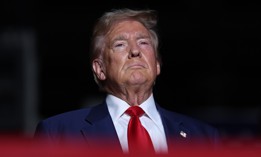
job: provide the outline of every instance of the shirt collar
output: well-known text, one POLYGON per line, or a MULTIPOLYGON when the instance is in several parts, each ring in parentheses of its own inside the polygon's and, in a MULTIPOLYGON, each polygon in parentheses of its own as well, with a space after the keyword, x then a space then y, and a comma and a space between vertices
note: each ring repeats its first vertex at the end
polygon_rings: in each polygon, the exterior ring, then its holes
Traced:
MULTIPOLYGON (((116 120, 121 117, 124 113, 130 106, 129 104, 122 100, 117 97, 114 96, 110 94, 108 94, 106 98, 106 102, 108 107, 108 109, 113 120, 113 121, 116 120)), ((153 95, 152 93, 151 96, 145 101, 141 104, 139 105, 144 111, 148 117, 154 121, 154 123, 159 124, 161 121, 158 111, 157 111, 153 95)))
POLYGON ((151 96, 145 101, 141 104, 140 105, 140 106, 144 111, 146 113, 146 117, 147 116, 153 121, 154 121, 155 124, 159 124, 161 123, 161 119, 157 109, 156 106, 155 101, 152 93, 151 96))
POLYGON ((106 101, 110 115, 111 115, 113 121, 121 117, 127 109, 128 108, 130 107, 126 102, 113 95, 109 94, 106 97, 106 101))

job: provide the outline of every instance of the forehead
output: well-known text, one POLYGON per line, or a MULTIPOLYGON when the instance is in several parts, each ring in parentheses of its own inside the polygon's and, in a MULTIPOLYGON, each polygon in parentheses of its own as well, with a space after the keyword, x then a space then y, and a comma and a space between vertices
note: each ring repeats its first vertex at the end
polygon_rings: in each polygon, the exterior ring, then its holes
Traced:
POLYGON ((122 21, 118 23, 114 24, 110 31, 109 30, 108 36, 112 37, 116 35, 123 34, 121 35, 128 33, 126 34, 131 33, 146 35, 150 34, 148 32, 148 31, 140 22, 132 20, 125 20, 127 21, 122 21))

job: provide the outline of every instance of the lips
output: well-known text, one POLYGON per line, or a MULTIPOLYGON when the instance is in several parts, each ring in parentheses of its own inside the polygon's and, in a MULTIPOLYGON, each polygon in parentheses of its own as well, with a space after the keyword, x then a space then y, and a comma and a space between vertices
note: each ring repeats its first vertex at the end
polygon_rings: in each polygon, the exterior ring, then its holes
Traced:
POLYGON ((131 63, 133 64, 129 64, 128 67, 129 68, 146 68, 146 65, 142 63, 131 63))
POLYGON ((144 66, 140 64, 134 64, 136 65, 132 65, 129 67, 134 68, 144 68, 144 66))

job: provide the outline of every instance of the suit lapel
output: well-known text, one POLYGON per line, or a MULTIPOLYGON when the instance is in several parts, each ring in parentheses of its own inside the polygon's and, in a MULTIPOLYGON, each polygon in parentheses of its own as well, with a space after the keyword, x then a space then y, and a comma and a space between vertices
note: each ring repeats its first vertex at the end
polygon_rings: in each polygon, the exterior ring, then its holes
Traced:
POLYGON ((167 142, 169 146, 175 144, 180 143, 178 144, 184 143, 184 144, 189 142, 190 136, 190 130, 184 126, 183 122, 181 121, 179 117, 174 114, 176 113, 172 113, 170 114, 169 112, 157 105, 157 108, 161 116, 163 125, 165 131, 167 142))
POLYGON ((118 138, 115 128, 109 113, 106 103, 105 102, 100 105, 93 107, 92 109, 87 116, 85 120, 86 122, 86 126, 81 129, 82 133, 84 136, 87 142, 88 143, 94 146, 96 143, 99 147, 103 145, 108 147, 109 146, 115 146, 119 148, 120 148, 120 144, 118 138))

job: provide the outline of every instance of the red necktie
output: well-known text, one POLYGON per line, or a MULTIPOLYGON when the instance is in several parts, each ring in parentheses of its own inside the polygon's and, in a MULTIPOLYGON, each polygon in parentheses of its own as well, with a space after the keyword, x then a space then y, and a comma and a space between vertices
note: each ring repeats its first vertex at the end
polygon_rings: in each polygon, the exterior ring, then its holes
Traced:
POLYGON ((131 118, 128 125, 128 141, 129 151, 130 153, 135 152, 154 152, 153 144, 147 131, 142 125, 139 119, 139 117, 143 115, 144 113, 144 112, 140 107, 136 106, 132 106, 126 110, 126 113, 131 116, 131 118))

